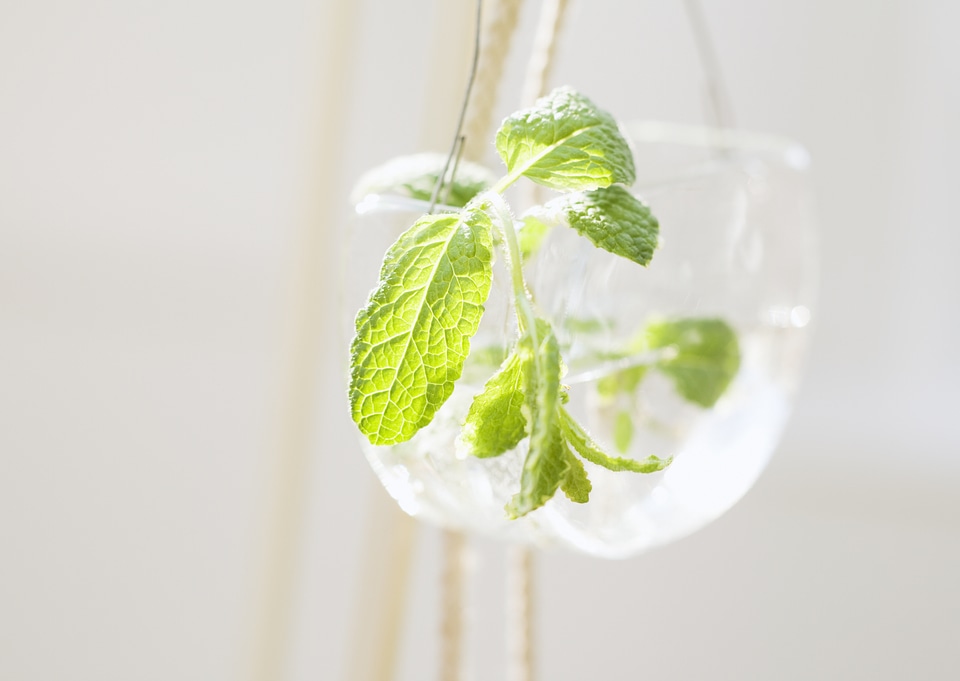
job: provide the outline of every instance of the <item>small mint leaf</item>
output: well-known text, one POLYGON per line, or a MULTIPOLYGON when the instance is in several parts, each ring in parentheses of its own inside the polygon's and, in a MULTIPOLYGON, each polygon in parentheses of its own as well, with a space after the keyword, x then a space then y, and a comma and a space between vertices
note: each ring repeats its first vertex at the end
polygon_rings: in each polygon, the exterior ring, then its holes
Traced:
POLYGON ((527 214, 523 217, 517 233, 518 242, 523 259, 526 260, 538 251, 542 243, 549 232, 551 226, 536 216, 527 214))
POLYGON ((599 247, 644 266, 650 262, 658 242, 659 224, 647 206, 619 184, 608 187, 567 195, 550 202, 547 207, 557 209, 564 215, 572 228, 599 247))
POLYGON ((649 367, 645 365, 638 365, 618 370, 599 379, 596 388, 599 396, 606 398, 612 398, 621 393, 629 394, 635 392, 645 376, 649 367))
POLYGON ((604 453, 600 447, 595 443, 576 420, 572 418, 566 410, 561 409, 560 416, 562 431, 570 445, 586 460, 613 471, 628 471, 647 474, 663 470, 672 463, 672 458, 664 459, 655 456, 651 456, 642 461, 627 458, 611 457, 604 453))
POLYGON ((615 417, 613 438, 616 449, 621 453, 627 453, 634 434, 634 428, 633 421, 629 412, 621 410, 617 413, 615 417))
POLYGON ((615 183, 632 184, 635 178, 633 155, 613 116, 595 106, 590 100, 568 87, 560 87, 537 101, 533 107, 513 114, 504 120, 496 136, 496 147, 508 170, 508 177, 515 179, 522 175, 549 188, 563 191, 589 189, 608 186, 615 183))
POLYGON ((527 406, 530 412, 530 442, 521 477, 521 489, 507 505, 506 510, 511 519, 523 516, 540 507, 553 497, 567 473, 569 465, 564 455, 565 447, 559 421, 561 362, 557 339, 547 325, 538 323, 539 343, 535 348, 529 333, 521 339, 521 351, 524 357, 527 382, 525 393, 527 406))
POLYGON ((676 353, 658 361, 655 366, 672 379, 679 394, 686 399, 704 407, 712 407, 726 390, 740 368, 740 352, 736 333, 725 321, 714 318, 696 318, 651 322, 646 329, 645 334, 647 346, 652 349, 673 348, 676 353))
POLYGON ((419 429, 428 424, 452 392, 470 348, 470 340, 478 327, 491 284, 492 226, 486 212, 465 209, 462 213, 424 216, 402 235, 386 254, 378 286, 356 318, 356 334, 351 347, 351 376, 350 389, 351 415, 361 431, 374 445, 390 445, 409 440, 419 429))
POLYGON ((592 485, 588 477, 587 472, 582 463, 570 450, 568 446, 564 443, 564 455, 568 466, 568 470, 561 483, 561 488, 567 498, 576 503, 585 503, 589 501, 589 495, 592 490, 592 485))
POLYGON ((473 456, 485 458, 498 456, 514 448, 526 435, 526 419, 522 410, 525 400, 525 377, 522 369, 523 361, 515 350, 484 386, 483 390, 475 396, 467 414, 461 437, 473 456))
MULTIPOLYGON (((351 199, 355 204, 368 194, 393 194, 425 201, 431 200, 438 178, 447 161, 447 156, 437 153, 422 153, 393 159, 365 173, 357 182, 351 194, 351 199)), ((464 207, 474 196, 494 185, 496 178, 490 170, 479 164, 461 160, 458 165, 452 183, 446 183, 440 197, 441 203, 454 207, 464 207)))

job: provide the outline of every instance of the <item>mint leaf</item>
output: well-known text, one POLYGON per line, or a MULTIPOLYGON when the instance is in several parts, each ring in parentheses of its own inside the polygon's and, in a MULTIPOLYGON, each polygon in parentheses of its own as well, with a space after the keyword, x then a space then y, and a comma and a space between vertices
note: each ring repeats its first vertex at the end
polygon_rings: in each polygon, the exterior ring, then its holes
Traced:
POLYGON ((500 344, 490 344, 477 347, 475 340, 471 345, 471 352, 464 364, 461 380, 474 384, 480 383, 490 378, 491 374, 497 371, 508 355, 506 349, 500 344))
POLYGON ((563 326, 570 332, 582 334, 592 334, 599 333, 610 330, 614 325, 608 320, 589 318, 583 317, 567 316, 563 321, 563 326))
POLYGON ((621 453, 627 453, 634 434, 634 425, 630 413, 622 410, 616 414, 614 425, 614 431, 613 435, 615 448, 621 453))
POLYGON ((638 365, 630 367, 624 368, 602 377, 598 381, 596 387, 598 393, 601 397, 610 398, 614 397, 620 393, 633 393, 642 381, 648 369, 646 365, 638 365))
POLYGON ((523 362, 519 353, 514 351, 503 364, 499 371, 488 380, 482 391, 475 396, 467 414, 461 437, 473 456, 485 458, 498 456, 514 448, 526 435, 526 418, 521 410, 526 401, 523 362))
POLYGON ((704 407, 712 407, 727 388, 738 371, 740 364, 740 352, 736 333, 725 321, 714 318, 699 318, 651 322, 645 332, 647 345, 652 349, 674 348, 675 355, 657 361, 656 368, 672 379, 679 394, 686 399, 704 407))
POLYGON ((571 452, 568 446, 564 443, 564 455, 568 466, 568 470, 561 483, 561 488, 567 498, 576 503, 586 503, 589 499, 589 495, 592 490, 592 486, 582 462, 571 452))
POLYGON ((422 216, 386 253, 378 286, 356 318, 356 335, 352 344, 350 396, 352 418, 373 445, 389 445, 406 441, 430 421, 452 392, 470 348, 470 339, 477 330, 491 283, 491 221, 484 211, 470 210, 458 213, 422 216))
MULTIPOLYGON (((506 510, 509 516, 514 519, 527 514, 541 506, 553 497, 567 473, 569 465, 564 454, 565 447, 558 417, 561 368, 559 347, 555 336, 547 326, 547 333, 543 335, 537 347, 532 342, 529 333, 521 339, 522 351, 525 355, 526 391, 526 404, 530 412, 530 442, 521 477, 521 489, 507 505, 506 510)), ((547 325, 537 323, 538 331, 547 325)))
POLYGON ((537 217, 532 215, 527 215, 522 218, 521 225, 517 233, 518 241, 521 253, 524 261, 538 251, 550 228, 548 224, 537 217))
POLYGON ((644 266, 650 262, 658 241, 659 224, 647 206, 619 184, 594 190, 570 194, 550 202, 546 207, 558 209, 565 216, 571 227, 591 241, 594 245, 644 266))
MULTIPOLYGON (((351 195, 351 199, 355 204, 368 194, 395 194, 425 201, 431 200, 434 189, 446 162, 446 156, 438 153, 422 153, 393 159, 365 173, 357 182, 351 195)), ((457 166, 457 171, 453 181, 445 184, 440 201, 452 207, 463 207, 475 196, 493 185, 497 179, 490 170, 479 164, 461 160, 457 166)))
POLYGON ((572 418, 565 409, 560 409, 560 415, 561 427, 564 435, 571 446, 586 460, 613 471, 629 471, 641 473, 653 473, 664 469, 672 463, 672 457, 664 460, 653 455, 642 461, 626 458, 610 457, 595 443, 576 420, 572 418))
POLYGON ((508 170, 508 178, 512 181, 522 175, 551 189, 562 190, 596 189, 616 183, 633 184, 635 172, 632 154, 613 117, 595 106, 589 99, 567 87, 560 87, 537 101, 533 107, 515 113, 504 120, 496 136, 496 147, 508 170))

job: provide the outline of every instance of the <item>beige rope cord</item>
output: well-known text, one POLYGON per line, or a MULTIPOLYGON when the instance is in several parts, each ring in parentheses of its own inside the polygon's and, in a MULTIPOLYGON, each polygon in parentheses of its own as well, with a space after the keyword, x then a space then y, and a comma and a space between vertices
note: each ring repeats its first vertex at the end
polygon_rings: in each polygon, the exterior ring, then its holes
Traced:
POLYGON ((507 643, 507 681, 533 681, 535 674, 535 660, 533 616, 535 604, 533 587, 534 561, 533 553, 529 548, 519 546, 510 548, 508 553, 507 576, 507 625, 506 629, 507 643))
MULTIPOLYGON (((478 12, 482 10, 487 18, 480 27, 477 61, 464 111, 465 116, 459 138, 462 157, 481 161, 487 149, 487 141, 493 121, 492 114, 510 45, 518 20, 522 0, 478 0, 478 12)), ((468 547, 464 533, 454 530, 446 530, 443 537, 443 569, 441 602, 440 681, 460 681, 463 671, 464 609, 464 592, 467 576, 465 567, 468 547)))
POLYGON ((441 654, 440 681, 459 681, 463 672, 463 648, 465 607, 464 590, 466 578, 467 541, 463 532, 447 530, 443 533, 444 549, 444 559, 441 600, 442 605, 441 626, 441 654))
POLYGON ((327 273, 336 270, 324 230, 319 228, 328 217, 329 206, 338 203, 334 193, 344 149, 343 136, 322 134, 326 130, 342 130, 348 121, 345 102, 349 100, 350 72, 342 66, 343 55, 351 53, 359 24, 357 3, 347 0, 328 3, 324 39, 319 42, 319 77, 312 104, 317 119, 312 138, 307 143, 314 189, 304 207, 298 237, 298 261, 290 277, 281 364, 273 438, 269 448, 269 487, 264 490, 264 507, 257 554, 264 563, 257 566, 252 642, 244 648, 244 675, 253 681, 276 681, 282 677, 290 632, 295 579, 303 534, 312 431, 320 358, 331 349, 324 314, 332 304, 332 296, 320 293, 333 289, 327 273), (330 107, 329 100, 340 103, 330 107))
POLYGON ((519 13, 523 0, 484 0, 485 21, 482 32, 479 64, 475 84, 468 102, 468 115, 463 130, 465 138, 464 157, 471 160, 482 160, 489 147, 489 135, 492 124, 493 110, 513 35, 519 19, 519 13))
MULTIPOLYGON (((508 559, 507 572, 507 681, 533 681, 535 677, 535 630, 534 623, 535 601, 534 581, 535 575, 535 558, 532 549, 519 546, 511 549, 508 559)), ((522 104, 527 107, 547 92, 555 60, 560 33, 568 5, 568 0, 543 0, 532 52, 528 65, 524 83, 522 104)), ((532 186, 529 193, 530 203, 537 203, 539 186, 532 186)))
POLYGON ((546 94, 555 59, 559 33, 562 28, 569 0, 543 0, 538 26, 524 84, 524 89, 521 101, 526 106, 530 105, 538 98, 546 94))

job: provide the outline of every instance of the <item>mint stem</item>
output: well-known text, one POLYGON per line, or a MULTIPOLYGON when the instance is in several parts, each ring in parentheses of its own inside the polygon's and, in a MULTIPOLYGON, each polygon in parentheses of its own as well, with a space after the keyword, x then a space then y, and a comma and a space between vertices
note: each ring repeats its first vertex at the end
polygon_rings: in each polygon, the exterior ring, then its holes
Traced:
POLYGON ((483 196, 490 204, 499 227, 507 245, 508 257, 515 299, 515 309, 521 333, 525 332, 529 334, 534 348, 539 348, 539 340, 537 336, 536 319, 527 290, 522 268, 521 253, 517 234, 509 208, 501 196, 492 191, 483 196))

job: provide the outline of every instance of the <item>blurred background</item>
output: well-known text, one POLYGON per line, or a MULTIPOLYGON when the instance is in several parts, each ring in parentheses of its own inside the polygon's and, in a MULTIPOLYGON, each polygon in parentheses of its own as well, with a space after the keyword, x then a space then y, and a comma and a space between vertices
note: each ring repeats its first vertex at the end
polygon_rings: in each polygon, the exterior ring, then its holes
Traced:
MULTIPOLYGON (((435 55, 437 44, 463 51, 470 27, 450 24, 452 0, 222 2, 5 0, 0 6, 0 679, 246 679, 256 652, 259 583, 270 549, 271 496, 284 432, 303 432, 294 509, 302 511, 301 542, 289 566, 290 626, 269 628, 285 639, 281 679, 346 679, 346 653, 363 585, 362 549, 371 503, 384 495, 361 454, 343 400, 344 345, 335 319, 337 249, 347 217, 349 187, 362 171, 393 156, 448 142, 455 120, 433 118, 432 101, 459 100, 466 76, 435 55), (285 401, 291 393, 306 405, 307 422, 285 401), (291 371, 296 355, 310 359, 303 376, 291 371), (314 305, 321 311, 311 325, 297 315, 314 305)), ((811 151, 821 224, 821 285, 808 368, 788 430, 768 470, 739 506, 693 537, 633 559, 609 563, 559 552, 538 559, 537 648, 540 679, 960 679, 960 435, 956 422, 960 227, 954 202, 960 154, 960 5, 935 0, 867 2, 729 0, 703 3, 739 127, 793 136, 811 151)), ((553 82, 572 84, 621 117, 703 122, 703 74, 680 1, 573 0, 560 45, 553 82)), ((436 678, 439 532, 427 527, 417 534, 398 679, 436 678)), ((503 678, 503 546, 480 539, 474 544, 469 643, 474 679, 503 678)), ((526 3, 504 78, 498 114, 516 109, 538 3, 526 3)))

